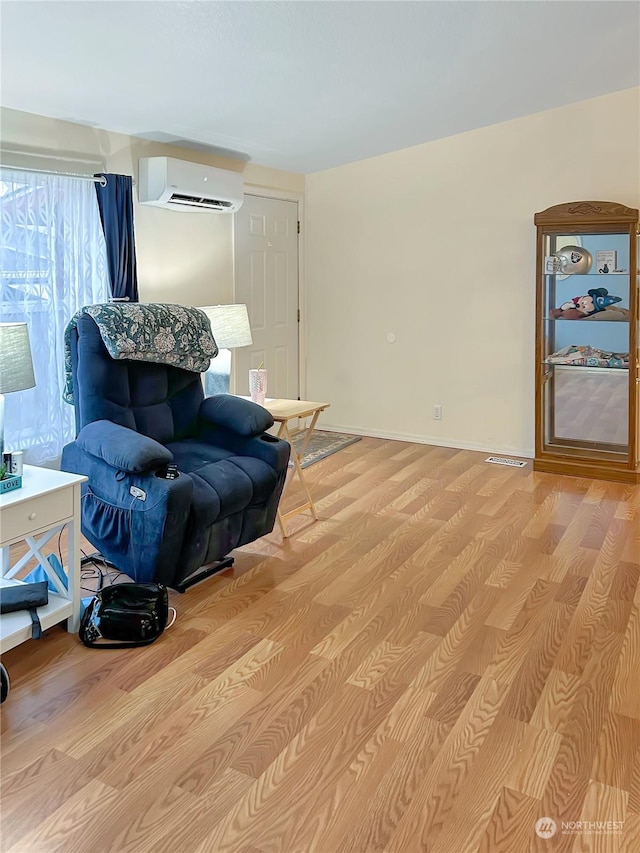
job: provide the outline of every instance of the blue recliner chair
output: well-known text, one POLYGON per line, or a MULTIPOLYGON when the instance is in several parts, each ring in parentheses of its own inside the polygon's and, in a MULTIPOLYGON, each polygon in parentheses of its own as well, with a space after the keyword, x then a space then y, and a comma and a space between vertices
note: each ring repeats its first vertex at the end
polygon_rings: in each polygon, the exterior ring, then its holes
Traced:
POLYGON ((290 451, 289 444, 265 432, 274 422, 266 409, 228 394, 204 398, 200 374, 171 365, 111 358, 94 318, 84 313, 70 332, 71 370, 76 417, 77 439, 63 449, 62 469, 88 476, 82 492, 82 532, 103 557, 137 582, 160 582, 179 591, 234 562, 226 556, 233 550, 272 531, 286 475, 290 451), (176 463, 179 474, 174 480, 166 476, 169 463, 176 463))

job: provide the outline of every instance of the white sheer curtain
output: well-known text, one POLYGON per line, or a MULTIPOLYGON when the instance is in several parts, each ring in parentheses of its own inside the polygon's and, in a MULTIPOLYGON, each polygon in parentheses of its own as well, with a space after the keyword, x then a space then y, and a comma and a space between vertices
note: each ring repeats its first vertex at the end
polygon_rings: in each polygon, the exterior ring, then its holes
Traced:
POLYGON ((36 381, 36 388, 6 395, 5 447, 9 450, 23 449, 26 463, 55 465, 64 445, 75 437, 74 409, 62 400, 64 381, 64 330, 69 319, 81 306, 107 301, 110 293, 105 242, 93 183, 54 175, 44 175, 1 168, 0 176, 0 322, 24 321, 28 323, 36 381))

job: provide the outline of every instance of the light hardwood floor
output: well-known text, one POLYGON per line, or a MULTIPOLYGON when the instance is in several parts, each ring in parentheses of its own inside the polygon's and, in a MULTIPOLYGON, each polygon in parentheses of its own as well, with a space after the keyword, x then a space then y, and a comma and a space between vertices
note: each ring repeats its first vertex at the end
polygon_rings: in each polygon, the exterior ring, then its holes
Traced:
POLYGON ((366 438, 307 470, 322 520, 313 525, 302 515, 291 520, 293 536, 284 543, 277 532, 236 554, 236 569, 171 598, 180 613, 176 624, 152 647, 126 651, 88 650, 59 628, 6 654, 14 690, 2 709, 2 847, 3 851, 186 853, 321 853, 385 851, 445 853, 547 851, 640 851, 640 488, 543 474, 483 463, 484 454, 366 438), (554 837, 539 838, 533 827, 542 816, 557 822, 554 837), (599 828, 575 825, 579 821, 612 822, 599 828))

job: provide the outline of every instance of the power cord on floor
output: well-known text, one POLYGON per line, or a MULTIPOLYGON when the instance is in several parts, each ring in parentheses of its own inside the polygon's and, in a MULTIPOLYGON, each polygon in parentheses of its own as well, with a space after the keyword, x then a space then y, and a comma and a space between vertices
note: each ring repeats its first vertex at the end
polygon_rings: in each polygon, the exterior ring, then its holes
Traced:
POLYGON ((81 572, 81 585, 81 589, 92 593, 96 593, 103 589, 105 582, 112 586, 120 577, 125 577, 125 574, 116 569, 105 571, 102 566, 90 555, 87 554, 80 548, 83 559, 87 562, 93 564, 93 569, 81 572), (97 582, 95 588, 84 586, 82 582, 93 578, 97 578, 97 582))

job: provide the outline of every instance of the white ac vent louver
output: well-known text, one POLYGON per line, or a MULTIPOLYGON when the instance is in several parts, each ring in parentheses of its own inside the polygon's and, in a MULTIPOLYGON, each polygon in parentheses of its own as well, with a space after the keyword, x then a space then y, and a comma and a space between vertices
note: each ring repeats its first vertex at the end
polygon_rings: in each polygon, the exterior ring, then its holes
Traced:
POLYGON ((228 212, 233 206, 233 202, 216 199, 211 199, 204 197, 199 197, 175 193, 168 199, 167 204, 190 207, 194 206, 209 209, 225 212, 228 212))
POLYGON ((223 213, 234 213, 241 207, 243 200, 244 184, 242 174, 224 169, 167 157, 151 157, 139 159, 138 198, 140 203, 178 210, 223 213))

